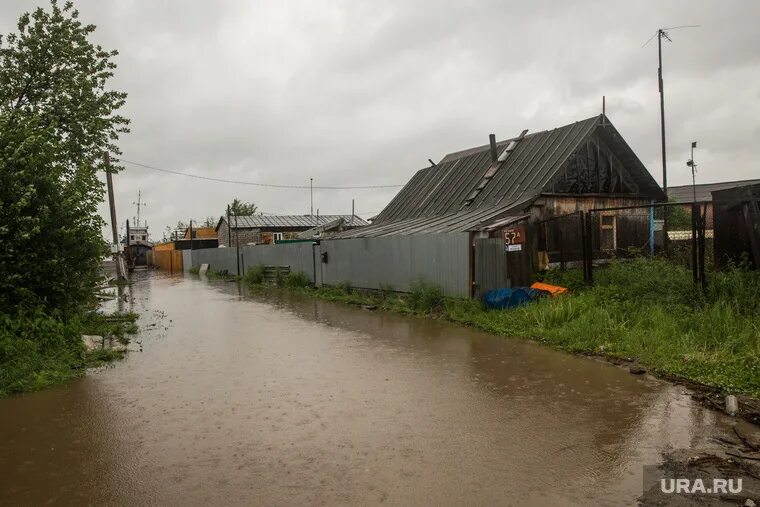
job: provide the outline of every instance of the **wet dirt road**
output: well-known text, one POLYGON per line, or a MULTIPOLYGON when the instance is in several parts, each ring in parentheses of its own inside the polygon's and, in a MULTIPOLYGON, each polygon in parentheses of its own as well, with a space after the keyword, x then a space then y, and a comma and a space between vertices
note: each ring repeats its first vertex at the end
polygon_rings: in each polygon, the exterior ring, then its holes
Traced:
POLYGON ((0 400, 0 504, 60 504, 194 505, 201 504, 394 504, 611 505, 632 504, 642 492, 642 464, 657 464, 664 450, 712 446, 713 438, 730 434, 734 420, 699 407, 678 387, 592 360, 575 357, 522 341, 504 339, 445 323, 362 310, 291 295, 244 293, 236 284, 145 274, 132 286, 133 309, 141 314, 143 352, 132 353, 127 360, 56 389, 0 400))

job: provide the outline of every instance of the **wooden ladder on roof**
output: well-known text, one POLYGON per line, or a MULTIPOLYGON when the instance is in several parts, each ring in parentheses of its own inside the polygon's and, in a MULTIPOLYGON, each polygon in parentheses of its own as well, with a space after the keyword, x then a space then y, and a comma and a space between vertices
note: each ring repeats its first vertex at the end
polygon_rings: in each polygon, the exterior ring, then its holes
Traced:
POLYGON ((524 129, 518 137, 512 140, 504 151, 498 156, 497 160, 493 161, 486 172, 478 185, 469 195, 465 200, 462 206, 462 208, 468 207, 493 178, 500 168, 517 146, 520 141, 524 138, 528 131, 528 129, 524 129))

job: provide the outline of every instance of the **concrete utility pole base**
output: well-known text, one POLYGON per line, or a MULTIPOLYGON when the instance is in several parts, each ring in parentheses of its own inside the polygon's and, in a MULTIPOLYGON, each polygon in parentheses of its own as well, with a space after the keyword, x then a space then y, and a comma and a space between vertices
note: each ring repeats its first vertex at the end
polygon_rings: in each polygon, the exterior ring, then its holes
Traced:
POLYGON ((126 270, 122 255, 118 238, 118 233, 112 177, 110 169, 110 156, 108 152, 104 152, 104 163, 106 174, 106 178, 111 222, 112 236, 114 246, 113 251, 113 259, 115 267, 117 280, 126 280, 126 270))

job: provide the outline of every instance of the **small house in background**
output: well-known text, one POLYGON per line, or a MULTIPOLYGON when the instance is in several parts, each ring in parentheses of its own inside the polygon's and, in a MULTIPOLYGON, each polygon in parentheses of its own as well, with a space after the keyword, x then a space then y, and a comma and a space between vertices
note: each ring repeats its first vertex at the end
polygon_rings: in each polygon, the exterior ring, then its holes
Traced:
POLYGON ((368 225, 368 222, 357 216, 353 215, 255 215, 251 216, 231 216, 229 223, 226 216, 221 217, 215 229, 219 242, 219 246, 229 246, 253 244, 273 244, 280 241, 303 239, 298 237, 300 233, 323 226, 333 224, 340 220, 340 230, 349 230, 368 225))
POLYGON ((706 228, 712 231, 714 222, 713 215, 713 192, 751 185, 760 184, 760 179, 755 179, 751 180, 744 180, 692 185, 672 186, 668 188, 668 197, 669 201, 684 204, 684 208, 690 215, 691 211, 691 203, 696 199, 697 202, 708 202, 706 213, 706 228))

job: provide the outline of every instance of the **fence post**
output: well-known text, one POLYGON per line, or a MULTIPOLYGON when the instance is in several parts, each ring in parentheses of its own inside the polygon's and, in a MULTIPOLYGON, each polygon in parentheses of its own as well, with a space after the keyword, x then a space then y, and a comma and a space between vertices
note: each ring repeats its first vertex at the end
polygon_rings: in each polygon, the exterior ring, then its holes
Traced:
POLYGON ((317 243, 316 242, 312 242, 311 246, 312 254, 312 264, 313 272, 312 270, 313 278, 313 286, 315 287, 317 286, 316 271, 316 247, 317 243))
POLYGON ((649 210, 649 235, 650 253, 650 257, 653 258, 655 251, 655 233, 654 204, 654 200, 651 200, 649 210))
POLYGON ((699 267, 700 275, 699 275, 702 291, 706 290, 705 257, 706 243, 705 239, 706 217, 706 204, 703 204, 703 208, 700 214, 699 235, 699 267))
POLYGON ((696 287, 699 281, 698 250, 699 246, 698 233, 699 221, 698 210, 698 206, 695 201, 691 206, 691 223, 692 227, 691 248, 692 252, 691 259, 693 282, 696 287))
POLYGON ((588 225, 588 217, 586 212, 580 211, 579 213, 579 217, 581 232, 583 259, 583 265, 584 281, 587 285, 591 285, 593 283, 593 279, 591 271, 592 261, 591 263, 592 254, 591 250, 590 231, 588 225))
POLYGON ((586 239, 587 241, 587 253, 588 275, 588 279, 587 283, 590 285, 593 285, 593 244, 592 221, 592 213, 585 214, 586 239))

